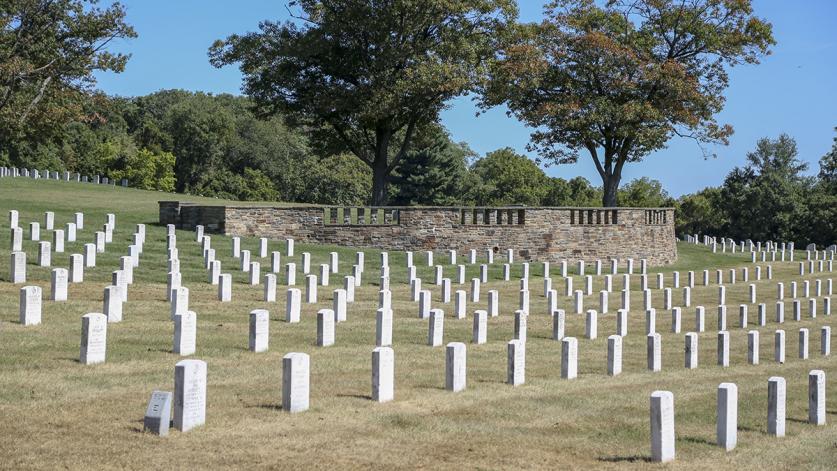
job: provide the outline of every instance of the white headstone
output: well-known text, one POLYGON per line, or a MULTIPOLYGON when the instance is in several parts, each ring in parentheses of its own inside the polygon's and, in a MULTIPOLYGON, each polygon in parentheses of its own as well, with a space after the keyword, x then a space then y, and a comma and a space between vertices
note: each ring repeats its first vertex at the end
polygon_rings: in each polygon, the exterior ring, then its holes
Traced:
POLYGON ((759 331, 755 330, 748 331, 748 363, 754 365, 759 365, 759 331))
POLYGON ((785 330, 776 330, 774 337, 774 360, 778 363, 783 364, 785 361, 785 330))
POLYGON ((392 329, 393 311, 388 307, 383 307, 376 310, 376 346, 390 346, 392 343, 392 329))
POLYGON ((317 346, 321 346, 321 347, 333 345, 335 340, 335 315, 333 310, 329 309, 320 309, 317 314, 317 346))
POLYGON ((769 377, 768 384, 768 434, 778 437, 785 437, 786 404, 786 382, 784 377, 769 377))
POLYGON ((575 379, 577 376, 577 363, 578 359, 577 344, 577 339, 573 337, 564 337, 562 340, 562 350, 561 377, 565 379, 575 379))
POLYGON ((822 370, 810 370, 808 378, 808 423, 815 425, 826 425, 826 383, 825 372, 822 370))
POLYGON ((67 269, 63 268, 54 268, 51 273, 51 291, 50 300, 55 301, 66 301, 68 297, 68 289, 69 275, 67 269))
POLYGON ((622 370, 622 336, 618 335, 612 335, 607 338, 608 343, 607 360, 607 374, 610 376, 615 376, 620 374, 622 370))
POLYGON ((312 304, 317 302, 318 295, 317 288, 317 275, 306 275, 306 284, 305 299, 306 303, 312 304))
POLYGON ((297 323, 300 321, 301 303, 301 290, 294 288, 287 289, 286 306, 286 322, 291 323, 297 323))
POLYGON ((174 320, 176 316, 185 313, 189 308, 189 289, 185 287, 181 286, 172 290, 172 298, 170 308, 170 319, 174 320))
POLYGON ((286 354, 283 358, 282 399, 282 409, 289 413, 294 413, 306 411, 309 407, 309 389, 310 367, 310 356, 304 353, 293 352, 286 354))
POLYGON ((526 343, 518 340, 512 340, 507 343, 507 383, 513 386, 521 385, 525 383, 525 353, 526 343))
POLYGON ((51 243, 47 241, 40 241, 38 245, 38 253, 37 262, 38 266, 43 267, 51 267, 51 243))
POLYGON ((440 309, 431 309, 429 318, 428 341, 427 340, 428 345, 434 347, 443 345, 444 324, 444 312, 440 309))
POLYGON ((662 358, 661 335, 658 333, 654 333, 646 335, 647 359, 647 369, 653 372, 659 372, 662 368, 662 358))
POLYGON ((392 348, 385 346, 379 346, 374 349, 372 355, 372 400, 378 402, 387 402, 394 399, 394 352, 392 348))
POLYGON ((175 366, 174 416, 173 424, 176 429, 186 432, 205 423, 206 409, 207 365, 203 360, 187 359, 178 362, 175 366))
POLYGON ((38 286, 25 286, 20 289, 19 321, 24 326, 41 324, 42 310, 42 289, 38 286))
POLYGON ((652 461, 657 462, 666 462, 673 461, 675 457, 674 403, 673 394, 668 391, 655 391, 651 394, 650 407, 651 449, 652 461))
POLYGON ((82 326, 80 356, 79 363, 87 365, 105 362, 107 341, 107 320, 105 315, 100 313, 90 313, 82 316, 82 326))
POLYGON ((173 353, 178 354, 182 356, 186 356, 194 354, 196 349, 196 334, 197 324, 196 313, 193 311, 185 311, 174 316, 174 328, 173 353))
POLYGON ((257 309, 250 312, 249 319, 249 350, 255 352, 263 352, 268 350, 269 344, 269 314, 267 310, 261 309, 257 309))
POLYGON ((466 347, 464 343, 457 342, 447 343, 446 350, 446 362, 445 385, 446 390, 453 392, 458 392, 466 389, 466 347))
POLYGON ((122 321, 123 307, 123 298, 119 286, 110 285, 104 289, 103 308, 104 313, 109 323, 116 323, 122 321))
POLYGON ((10 279, 13 284, 26 283, 26 252, 17 251, 10 254, 10 279))
POLYGON ((232 293, 232 274, 220 274, 218 284, 218 300, 222 302, 230 302, 232 293))

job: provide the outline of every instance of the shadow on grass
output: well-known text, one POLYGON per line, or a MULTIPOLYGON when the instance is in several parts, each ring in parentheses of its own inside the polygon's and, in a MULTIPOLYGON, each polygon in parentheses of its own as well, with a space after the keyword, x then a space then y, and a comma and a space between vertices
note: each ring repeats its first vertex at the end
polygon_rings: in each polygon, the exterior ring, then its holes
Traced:
POLYGON ((803 424, 807 424, 809 423, 807 419, 803 420, 795 418, 788 417, 787 416, 786 421, 791 422, 803 424))
POLYGON ((677 440, 698 444, 708 445, 713 447, 717 445, 716 443, 701 437, 686 436, 684 437, 678 437, 677 440))
POLYGON ((244 407, 249 408, 259 408, 269 410, 279 411, 283 410, 283 408, 281 404, 259 404, 255 405, 249 405, 244 407))
POLYGON ((612 456, 598 457, 596 461, 616 463, 625 462, 644 462, 648 463, 652 462, 651 457, 638 455, 634 455, 630 456, 612 456))
POLYGON ((355 398, 357 399, 372 400, 372 396, 370 395, 356 394, 337 394, 337 397, 355 398))

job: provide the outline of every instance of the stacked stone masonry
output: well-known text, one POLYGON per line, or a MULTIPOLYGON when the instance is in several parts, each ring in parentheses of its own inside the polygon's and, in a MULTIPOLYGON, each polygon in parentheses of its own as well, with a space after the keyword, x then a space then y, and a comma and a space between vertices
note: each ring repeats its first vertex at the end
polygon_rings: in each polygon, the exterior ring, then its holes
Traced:
POLYGON ((200 224, 209 232, 235 236, 265 237, 276 240, 292 238, 300 242, 376 248, 388 250, 456 250, 463 253, 471 249, 483 250, 491 249, 503 255, 510 248, 520 259, 537 261, 588 260, 617 258, 622 263, 628 258, 647 259, 650 264, 659 265, 673 263, 677 258, 673 208, 549 208, 515 207, 493 208, 422 207, 351 208, 311 206, 289 207, 247 206, 210 206, 172 201, 159 201, 160 224, 175 224, 178 228, 191 229, 200 224))

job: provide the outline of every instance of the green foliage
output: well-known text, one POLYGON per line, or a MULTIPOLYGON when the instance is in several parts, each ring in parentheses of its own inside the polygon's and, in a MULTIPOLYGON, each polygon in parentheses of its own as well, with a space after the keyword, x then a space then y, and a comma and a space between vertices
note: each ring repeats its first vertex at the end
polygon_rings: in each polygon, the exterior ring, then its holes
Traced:
POLYGON ((675 202, 665 190, 660 182, 647 177, 643 177, 638 179, 633 180, 627 184, 622 186, 619 191, 619 200, 621 205, 629 207, 646 207, 650 208, 669 207, 673 206, 675 202))
POLYGON ((754 151, 747 154, 747 165, 731 171, 720 188, 708 188, 698 193, 681 197, 676 206, 676 229, 679 234, 698 234, 721 235, 738 239, 793 241, 802 246, 812 242, 824 247, 837 242, 837 196, 832 179, 834 149, 820 160, 819 178, 804 176, 807 165, 799 159, 795 141, 786 134, 774 139, 760 139, 754 151))
POLYGON ((224 154, 235 135, 235 122, 233 113, 210 96, 202 94, 196 95, 173 105, 165 114, 166 129, 171 137, 172 146, 171 150, 177 157, 175 168, 177 179, 177 191, 187 192, 199 187, 207 186, 206 177, 223 168, 224 154))
POLYGON ((106 45, 115 38, 132 38, 137 35, 125 21, 125 10, 118 1, 103 9, 96 7, 97 0, 4 0, 0 9, 0 153, 6 153, 15 164, 32 161, 34 144, 27 147, 14 144, 25 140, 31 143, 46 142, 67 123, 81 115, 81 107, 95 83, 94 73, 100 71, 122 72, 129 56, 107 52, 106 45))
POLYGON ((511 148, 503 148, 487 154, 485 157, 475 162, 471 171, 479 178, 475 186, 468 189, 468 196, 471 201, 480 206, 523 205, 539 205, 542 199, 547 195, 548 189, 547 184, 548 180, 546 176, 536 163, 524 156, 516 153, 511 148))
POLYGON ((805 218, 805 198, 811 183, 800 174, 807 166, 798 159, 796 142, 785 134, 774 140, 764 139, 759 140, 755 151, 748 153, 747 157, 748 165, 743 168, 735 168, 727 177, 722 188, 721 204, 729 219, 729 226, 725 228, 725 235, 736 238, 748 237, 757 240, 797 240, 801 221, 805 218))
POLYGON ((300 0, 293 3, 297 23, 262 22, 259 32, 231 36, 214 44, 210 50, 210 60, 217 67, 238 63, 244 76, 244 91, 253 98, 258 116, 271 116, 281 113, 294 126, 306 126, 325 155, 354 155, 373 170, 372 203, 378 205, 385 203, 389 175, 406 157, 412 140, 419 129, 436 122, 446 102, 473 89, 484 73, 485 60, 492 52, 490 39, 517 14, 513 0, 394 0, 387 2, 370 2, 366 0, 300 0))
POLYGON ((453 205, 459 202, 467 173, 467 160, 475 155, 465 143, 453 143, 443 129, 439 129, 426 139, 427 143, 417 140, 416 147, 421 146, 419 150, 412 150, 394 171, 393 184, 394 188, 393 195, 389 198, 392 205, 453 205))
POLYGON ((723 92, 728 84, 727 67, 742 63, 756 63, 774 42, 770 24, 752 14, 751 0, 652 0, 595 2, 591 0, 556 0, 547 4, 543 23, 521 25, 511 34, 501 38, 490 80, 482 87, 482 106, 486 108, 506 104, 516 117, 534 129, 531 147, 547 160, 559 163, 575 162, 582 151, 590 154, 602 179, 604 206, 616 206, 618 189, 624 164, 642 160, 650 152, 663 148, 672 135, 687 136, 700 142, 725 143, 732 130, 730 126, 717 124, 715 117, 724 104, 723 92))
POLYGON ((119 164, 120 169, 111 170, 106 173, 116 181, 127 179, 132 187, 170 192, 174 191, 175 185, 175 176, 174 172, 175 156, 169 152, 155 153, 147 149, 142 149, 125 156, 119 164))
POLYGON ((574 206, 581 207, 594 207, 601 206, 601 190, 591 185, 589 181, 582 177, 576 177, 569 180, 565 180, 560 178, 550 178, 548 184, 548 192, 546 197, 542 203, 545 206, 570 207, 574 206))
POLYGON ((724 229, 729 225, 726 215, 721 209, 721 188, 708 187, 694 194, 685 195, 678 199, 675 205, 675 228, 677 234, 725 234, 724 229))
POLYGON ((343 155, 336 155, 320 160, 310 170, 310 178, 304 198, 305 201, 314 202, 324 204, 353 206, 367 204, 369 199, 372 184, 371 173, 368 167, 356 159, 347 158, 343 155))
POLYGON ((834 143, 830 151, 819 160, 820 168, 819 177, 822 183, 832 194, 837 195, 837 137, 834 138, 834 143))

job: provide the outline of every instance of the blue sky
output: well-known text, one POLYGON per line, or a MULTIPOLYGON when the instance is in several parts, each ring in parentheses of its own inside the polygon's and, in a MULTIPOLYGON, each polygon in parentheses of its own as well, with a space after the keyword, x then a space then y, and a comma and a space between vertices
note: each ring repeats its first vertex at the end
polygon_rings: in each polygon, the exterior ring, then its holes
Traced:
MULTIPOLYGON (((665 149, 650 155, 644 162, 625 166, 623 182, 643 176, 659 179, 673 197, 720 184, 730 169, 744 162, 746 152, 753 148, 757 139, 787 133, 797 140, 801 158, 810 164, 809 173, 818 171, 817 162, 831 147, 837 121, 837 1, 831 0, 754 0, 756 13, 773 23, 777 46, 758 66, 739 66, 732 70, 725 109, 718 117, 721 122, 732 124, 736 131, 729 145, 709 148, 718 158, 704 160, 701 150, 691 141, 675 139, 665 149)), ((255 30, 260 20, 279 20, 287 18, 286 0, 122 0, 128 12, 128 20, 138 32, 139 38, 115 44, 113 49, 133 54, 123 74, 99 73, 99 88, 110 94, 126 96, 144 95, 158 90, 176 88, 198 91, 240 94, 241 76, 235 66, 217 70, 208 63, 207 50, 213 41, 231 34, 255 30)), ((470 99, 464 97, 453 101, 441 119, 456 141, 464 141, 480 154, 508 146, 524 154, 530 130, 498 108, 478 117, 470 99)), ((581 174, 596 185, 602 184, 590 158, 583 155, 577 164, 554 166, 545 169, 549 175, 570 178, 581 174)), ((534 21, 541 18, 543 1, 519 0, 521 21, 534 21)))

